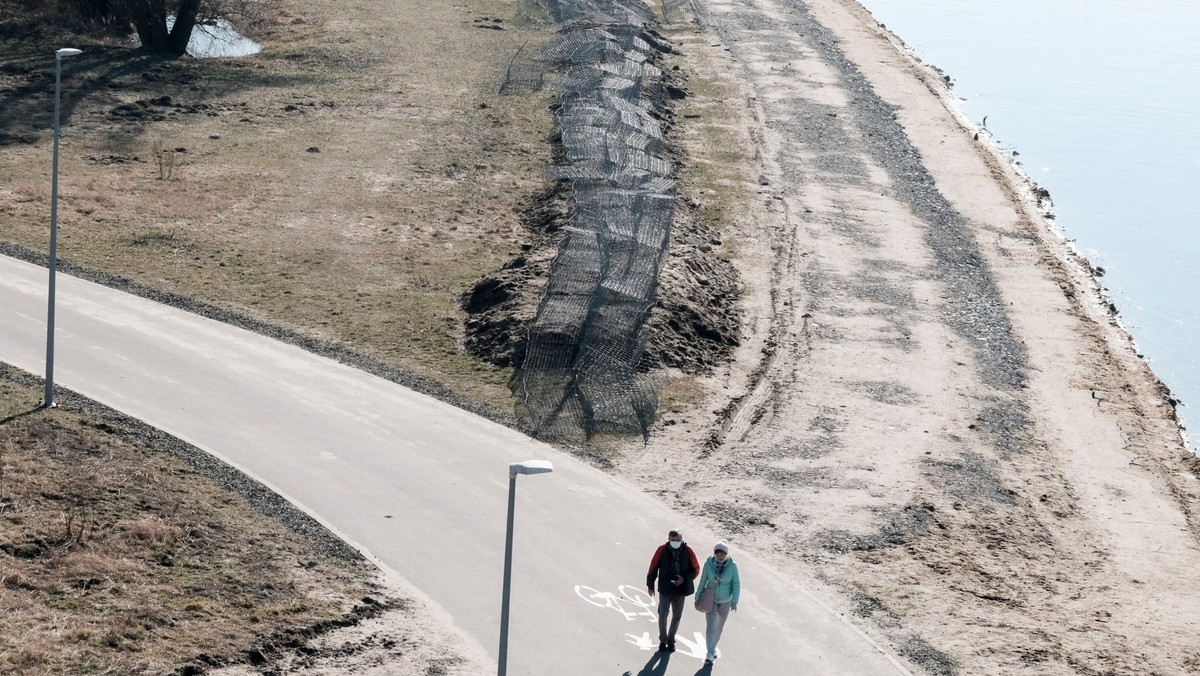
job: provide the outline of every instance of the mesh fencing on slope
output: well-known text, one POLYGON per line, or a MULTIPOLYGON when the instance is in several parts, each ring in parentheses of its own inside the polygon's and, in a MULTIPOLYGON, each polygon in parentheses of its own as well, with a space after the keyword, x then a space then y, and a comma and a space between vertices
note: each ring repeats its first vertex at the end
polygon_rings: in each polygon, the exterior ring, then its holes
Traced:
POLYGON ((643 352, 642 327, 655 301, 659 275, 668 247, 674 210, 675 186, 663 136, 664 73, 655 65, 657 54, 645 29, 656 21, 653 13, 635 0, 541 0, 560 37, 536 56, 563 71, 562 92, 556 118, 566 161, 551 170, 551 178, 569 180, 573 189, 570 222, 551 267, 547 286, 529 330, 527 349, 519 380, 525 406, 537 428, 565 437, 606 432, 647 434, 658 405, 654 390, 636 370, 643 352))

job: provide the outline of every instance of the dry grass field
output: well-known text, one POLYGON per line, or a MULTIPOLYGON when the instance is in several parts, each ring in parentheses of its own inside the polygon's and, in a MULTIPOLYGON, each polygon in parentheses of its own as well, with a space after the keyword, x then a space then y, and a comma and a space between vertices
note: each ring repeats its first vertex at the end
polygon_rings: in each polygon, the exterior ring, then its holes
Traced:
POLYGON ((379 593, 372 568, 335 543, 306 537, 280 519, 264 517, 262 501, 231 490, 229 481, 173 454, 171 439, 146 437, 144 430, 115 414, 68 396, 60 410, 35 409, 41 393, 34 380, 6 371, 0 374, 0 612, 0 673, 37 675, 173 673, 178 667, 243 661, 269 644, 301 641, 321 633, 331 621, 354 621, 373 616, 395 601, 379 593))
MULTIPOLYGON (((528 240, 515 211, 542 186, 551 124, 548 95, 499 96, 506 66, 521 45, 540 36, 521 21, 514 2, 394 3, 362 2, 280 2, 249 33, 267 46, 261 54, 239 59, 159 61, 113 45, 83 45, 86 53, 64 63, 64 106, 60 193, 60 258, 70 263, 197 300, 350 348, 494 406, 510 409, 507 372, 484 365, 460 350, 460 296, 481 274, 500 267, 528 240)), ((0 155, 0 240, 36 251, 46 251, 52 99, 50 47, 43 41, 7 36, 0 60, 0 129, 9 135, 0 155)))
MULTIPOLYGON (((517 211, 541 189, 550 151, 550 93, 500 96, 508 62, 522 45, 544 39, 514 1, 470 0, 441 3, 279 0, 245 31, 265 48, 248 58, 160 60, 59 27, 18 23, 0 6, 0 123, 0 246, 32 259, 47 251, 53 98, 53 48, 70 43, 85 53, 64 63, 59 256, 65 266, 196 301, 352 352, 440 385, 483 408, 511 412, 510 371, 480 362, 463 351, 461 296, 482 275, 505 264, 528 240, 517 211)), ((217 665, 312 664, 320 650, 294 651, 332 629, 382 614, 417 628, 422 619, 375 579, 376 572, 270 500, 247 500, 257 489, 218 471, 214 478, 174 454, 180 444, 67 394, 55 411, 37 410, 41 386, 29 375, 8 370, 0 385, 0 674, 199 673, 217 665)), ((392 629, 360 638, 384 654, 395 673, 447 673, 457 659, 443 643, 392 629)), ((337 640, 327 654, 343 660, 337 640)))

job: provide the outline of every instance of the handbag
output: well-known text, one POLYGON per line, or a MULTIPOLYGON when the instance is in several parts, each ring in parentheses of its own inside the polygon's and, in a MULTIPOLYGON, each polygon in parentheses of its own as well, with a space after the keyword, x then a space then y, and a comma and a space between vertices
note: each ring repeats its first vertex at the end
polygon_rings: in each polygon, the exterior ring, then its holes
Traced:
POLYGON ((696 610, 705 613, 711 612, 715 603, 716 590, 716 586, 709 586, 702 591, 700 596, 695 602, 695 606, 696 610))

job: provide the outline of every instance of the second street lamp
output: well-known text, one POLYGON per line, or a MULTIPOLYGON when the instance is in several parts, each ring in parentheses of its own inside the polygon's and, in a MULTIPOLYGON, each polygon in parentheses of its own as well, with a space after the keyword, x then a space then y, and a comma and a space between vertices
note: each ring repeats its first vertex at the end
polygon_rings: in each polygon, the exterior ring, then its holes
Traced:
POLYGON ((513 542, 516 478, 520 474, 533 474, 548 473, 553 471, 552 463, 548 461, 531 460, 526 462, 510 464, 509 468, 510 480, 509 489, 502 600, 498 665, 498 676, 506 676, 507 666, 508 622, 510 599, 512 550, 513 542))
POLYGON ((48 266, 49 270, 48 293, 47 332, 45 388, 43 406, 49 408, 55 406, 53 388, 55 296, 55 290, 57 259, 57 211, 61 97, 61 59, 81 54, 81 50, 72 48, 63 48, 56 51, 55 58, 55 94, 52 181, 49 256, 48 266))

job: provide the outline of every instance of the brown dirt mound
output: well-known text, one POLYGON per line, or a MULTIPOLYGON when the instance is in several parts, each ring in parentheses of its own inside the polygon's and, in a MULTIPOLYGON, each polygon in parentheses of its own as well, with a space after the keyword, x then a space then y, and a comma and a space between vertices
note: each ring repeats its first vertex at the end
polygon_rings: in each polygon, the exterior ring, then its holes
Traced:
MULTIPOLYGON (((716 229, 701 222, 693 205, 677 205, 676 221, 667 261, 659 280, 658 299, 642 332, 647 346, 640 365, 641 370, 670 367, 689 373, 706 373, 729 358, 732 349, 737 345, 740 318, 737 303, 739 278, 732 264, 716 250, 723 243, 716 229)), ((522 220, 533 235, 533 242, 522 246, 523 252, 496 271, 483 276, 462 298, 462 307, 469 314, 464 324, 466 349, 481 359, 501 367, 519 367, 524 359, 528 327, 536 312, 550 264, 554 257, 568 210, 566 183, 559 183, 529 201, 522 220)))

